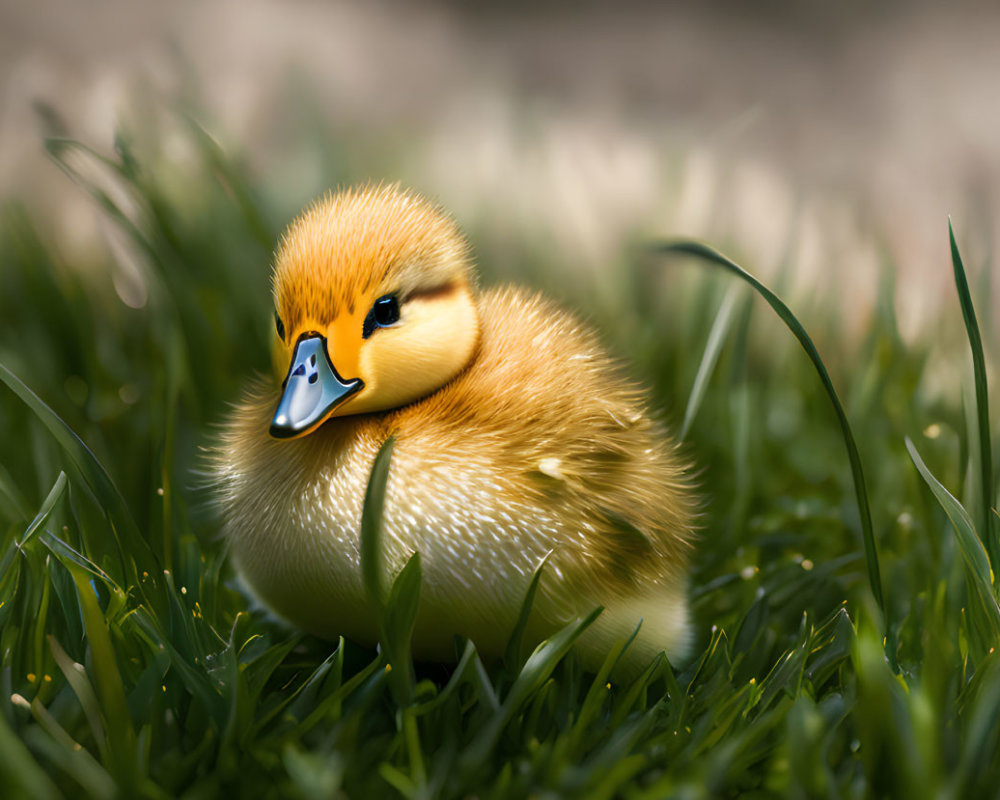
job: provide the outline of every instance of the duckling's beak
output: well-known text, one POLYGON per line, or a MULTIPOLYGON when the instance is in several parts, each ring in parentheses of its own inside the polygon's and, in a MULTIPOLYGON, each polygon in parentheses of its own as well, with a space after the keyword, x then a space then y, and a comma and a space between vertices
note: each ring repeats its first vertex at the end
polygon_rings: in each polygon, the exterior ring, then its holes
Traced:
POLYGON ((302 335, 296 344, 288 375, 283 386, 283 393, 270 427, 270 434, 276 438, 290 438, 308 432, 324 420, 331 411, 365 386, 359 377, 345 382, 331 363, 327 350, 325 337, 316 332, 302 335))

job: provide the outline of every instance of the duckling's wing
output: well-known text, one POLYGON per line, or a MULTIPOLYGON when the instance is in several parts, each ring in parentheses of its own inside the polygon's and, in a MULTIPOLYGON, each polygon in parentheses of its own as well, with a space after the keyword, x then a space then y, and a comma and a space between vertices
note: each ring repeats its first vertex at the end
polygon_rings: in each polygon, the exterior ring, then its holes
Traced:
POLYGON ((399 412, 400 454, 412 446, 417 461, 439 467, 441 483, 465 487, 465 509, 455 502, 450 518, 479 520, 478 541, 498 541, 497 549, 480 551, 487 571, 503 572, 491 558, 518 563, 526 576, 544 553, 551 549, 549 576, 543 579, 539 613, 552 626, 601 604, 608 609, 594 628, 601 642, 646 618, 643 641, 678 650, 686 628, 685 573, 693 527, 694 503, 686 466, 662 426, 651 420, 644 394, 625 377, 588 328, 540 297, 513 290, 488 292, 480 301, 482 337, 478 356, 466 371, 436 395, 399 412))

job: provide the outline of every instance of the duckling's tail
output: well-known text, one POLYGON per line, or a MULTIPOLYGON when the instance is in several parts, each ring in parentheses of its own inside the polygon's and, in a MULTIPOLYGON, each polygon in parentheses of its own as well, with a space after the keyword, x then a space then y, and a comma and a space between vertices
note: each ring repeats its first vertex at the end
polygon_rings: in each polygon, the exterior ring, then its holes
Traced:
POLYGON ((610 649, 627 638, 639 625, 639 630, 612 675, 620 680, 627 680, 640 674, 662 650, 673 667, 682 666, 689 658, 693 641, 688 602, 684 593, 674 595, 640 596, 609 604, 591 627, 580 638, 577 647, 585 667, 597 671, 610 649))

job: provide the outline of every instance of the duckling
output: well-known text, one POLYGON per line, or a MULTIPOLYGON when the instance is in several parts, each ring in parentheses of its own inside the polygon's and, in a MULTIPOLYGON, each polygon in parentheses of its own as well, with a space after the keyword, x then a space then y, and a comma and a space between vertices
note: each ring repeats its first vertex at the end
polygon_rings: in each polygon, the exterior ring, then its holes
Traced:
POLYGON ((383 542, 385 560, 394 575, 415 551, 420 553, 423 579, 412 644, 416 659, 453 660, 455 635, 469 637, 486 659, 503 654, 533 573, 548 553, 526 634, 537 643, 579 615, 602 605, 605 610, 575 645, 584 665, 596 669, 610 648, 642 625, 625 658, 639 669, 663 649, 674 663, 687 655, 690 636, 685 584, 696 506, 687 466, 663 426, 652 418, 644 390, 627 379, 590 328, 537 293, 513 287, 478 290, 467 243, 453 219, 432 203, 396 185, 348 189, 319 200, 288 226, 277 250, 273 269, 276 375, 255 381, 223 426, 215 467, 234 564, 252 595, 278 616, 309 633, 375 644, 378 624, 366 600, 360 569, 359 534, 364 493, 375 455, 389 436, 396 437, 386 489, 383 542))

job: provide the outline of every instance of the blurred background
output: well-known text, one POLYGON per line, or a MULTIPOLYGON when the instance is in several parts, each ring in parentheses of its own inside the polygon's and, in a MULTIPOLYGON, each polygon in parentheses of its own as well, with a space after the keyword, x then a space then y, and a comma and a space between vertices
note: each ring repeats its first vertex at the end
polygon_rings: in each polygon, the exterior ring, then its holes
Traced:
POLYGON ((865 320, 874 301, 880 266, 890 262, 899 277, 894 289, 904 336, 917 334, 951 292, 946 227, 951 213, 973 273, 990 259, 999 214, 995 195, 1000 175, 1000 11, 991 3, 860 2, 652 3, 321 2, 258 0, 171 3, 53 0, 0 0, 0 197, 23 201, 51 244, 75 262, 129 261, 101 223, 101 210, 45 156, 43 134, 66 133, 109 155, 117 129, 145 144, 179 197, 197 206, 197 188, 185 178, 199 168, 185 126, 190 114, 265 187, 276 228, 335 179, 400 179, 436 197, 483 240, 495 274, 517 274, 516 264, 542 251, 567 268, 602 277, 628 241, 663 235, 698 236, 726 249, 759 274, 772 275, 783 266, 810 295, 839 299, 850 320, 865 320))

